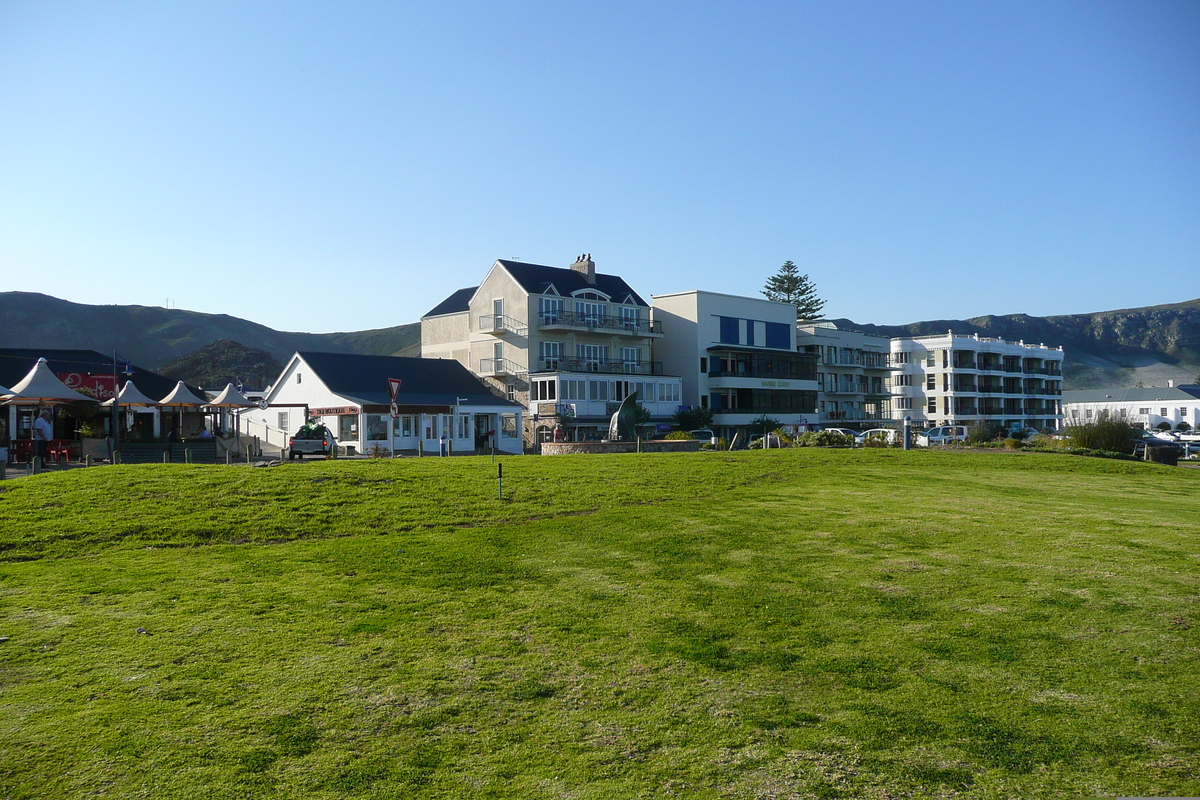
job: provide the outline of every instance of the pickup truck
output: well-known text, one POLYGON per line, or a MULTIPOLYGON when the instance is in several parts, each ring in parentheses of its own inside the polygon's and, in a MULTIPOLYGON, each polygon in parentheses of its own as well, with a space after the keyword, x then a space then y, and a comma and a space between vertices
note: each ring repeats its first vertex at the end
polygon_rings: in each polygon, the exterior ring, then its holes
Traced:
POLYGON ((288 446, 289 458, 293 460, 302 459, 304 455, 321 455, 326 457, 336 454, 337 442, 333 435, 325 425, 309 423, 299 429, 296 434, 290 437, 288 446))

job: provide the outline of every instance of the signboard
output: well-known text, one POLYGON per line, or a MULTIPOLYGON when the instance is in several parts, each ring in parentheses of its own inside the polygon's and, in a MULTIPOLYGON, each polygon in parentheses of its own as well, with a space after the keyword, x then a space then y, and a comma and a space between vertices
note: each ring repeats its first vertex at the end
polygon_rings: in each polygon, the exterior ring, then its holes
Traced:
POLYGON ((395 419, 399 416, 399 408, 396 402, 393 401, 390 405, 390 413, 392 418, 395 419))
MULTIPOLYGON (((389 394, 394 404, 402 383, 401 379, 389 378, 388 381, 389 394)), ((395 412, 392 413, 395 417, 395 412)))
POLYGON ((105 401, 113 398, 115 394, 114 386, 115 380, 113 374, 103 374, 99 375, 87 373, 71 372, 57 373, 58 378, 66 385, 73 390, 101 401, 105 401))
POLYGON ((360 410, 357 406, 347 406, 345 407, 336 407, 314 408, 310 409, 309 413, 309 417, 343 415, 350 414, 358 414, 360 410))

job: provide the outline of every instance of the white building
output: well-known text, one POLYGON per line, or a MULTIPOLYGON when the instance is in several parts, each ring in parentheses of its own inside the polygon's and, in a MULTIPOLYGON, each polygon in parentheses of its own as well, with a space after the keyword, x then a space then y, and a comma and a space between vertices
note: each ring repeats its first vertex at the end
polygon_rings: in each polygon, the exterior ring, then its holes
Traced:
POLYGON ((894 366, 892 390, 892 413, 898 420, 909 415, 915 423, 930 426, 952 424, 972 424, 979 421, 994 422, 1008 429, 1029 427, 1041 430, 1059 428, 1062 421, 1062 349, 970 335, 948 334, 894 338, 891 342, 891 359, 894 366))
POLYGON ((453 360, 445 360, 312 352, 296 352, 265 396, 266 409, 250 409, 239 414, 241 430, 275 446, 286 446, 288 437, 309 420, 318 420, 333 432, 340 446, 351 452, 369 453, 378 447, 389 451, 438 453, 444 436, 454 453, 496 451, 521 454, 522 407, 495 395, 481 381, 453 360), (390 379, 401 381, 395 401, 398 416, 391 417, 390 379))
POLYGON ((888 338, 840 328, 830 322, 801 322, 798 327, 798 350, 817 356, 818 411, 821 424, 827 427, 850 427, 864 430, 893 422, 891 410, 891 387, 890 342, 888 338))
POLYGON ((637 391, 640 403, 650 412, 652 422, 666 424, 679 408, 681 380, 653 358, 654 346, 664 336, 661 324, 652 321, 647 303, 619 276, 597 273, 590 256, 583 256, 567 269, 506 260, 496 260, 479 286, 458 290, 421 318, 422 357, 454 359, 496 387, 498 391, 527 408, 525 438, 531 447, 550 438, 555 425, 561 422, 571 440, 606 436, 610 419, 626 396, 637 391))
POLYGON ((1125 419, 1148 430, 1156 430, 1168 425, 1170 429, 1182 431, 1195 430, 1200 423, 1200 386, 1191 384, 1182 386, 1066 391, 1063 395, 1065 423, 1069 425, 1094 421, 1102 412, 1125 419))
POLYGON ((814 425, 817 420, 816 356, 796 351, 796 310, 794 305, 761 299, 694 290, 653 296, 653 318, 668 334, 657 346, 665 371, 683 376, 682 402, 687 406, 712 409, 716 434, 731 440, 735 433, 762 433, 750 430, 749 422, 764 415, 787 425, 814 425))

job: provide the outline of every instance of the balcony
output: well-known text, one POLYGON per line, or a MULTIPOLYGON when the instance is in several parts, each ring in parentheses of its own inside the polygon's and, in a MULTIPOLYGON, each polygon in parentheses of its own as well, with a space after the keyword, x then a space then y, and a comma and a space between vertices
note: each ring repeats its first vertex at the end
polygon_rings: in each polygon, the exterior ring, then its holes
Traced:
POLYGON ((662 335, 661 323, 643 319, 632 319, 608 315, 589 314, 564 311, 563 312, 538 314, 538 330, 572 330, 593 331, 642 337, 662 335))
POLYGON ((484 358, 480 360, 480 374, 486 376, 519 376, 525 374, 526 371, 517 363, 503 358, 484 358))
POLYGON ((524 336, 528 335, 528 328, 521 321, 506 315, 484 315, 479 317, 479 331, 485 333, 499 336, 508 333, 524 336))
POLYGON ((664 375, 662 361, 632 361, 567 357, 551 358, 537 358, 535 372, 562 372, 649 375, 664 375))

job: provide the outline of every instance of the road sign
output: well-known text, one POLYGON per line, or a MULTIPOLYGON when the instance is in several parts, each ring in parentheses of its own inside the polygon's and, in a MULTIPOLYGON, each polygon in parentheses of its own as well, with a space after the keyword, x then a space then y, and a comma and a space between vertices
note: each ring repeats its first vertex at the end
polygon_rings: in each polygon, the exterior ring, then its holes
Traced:
POLYGON ((396 419, 399 415, 399 411, 397 403, 391 402, 390 408, 391 418, 396 419))
POLYGON ((390 378, 388 380, 388 385, 390 396, 393 402, 395 401, 402 382, 400 379, 390 378))

